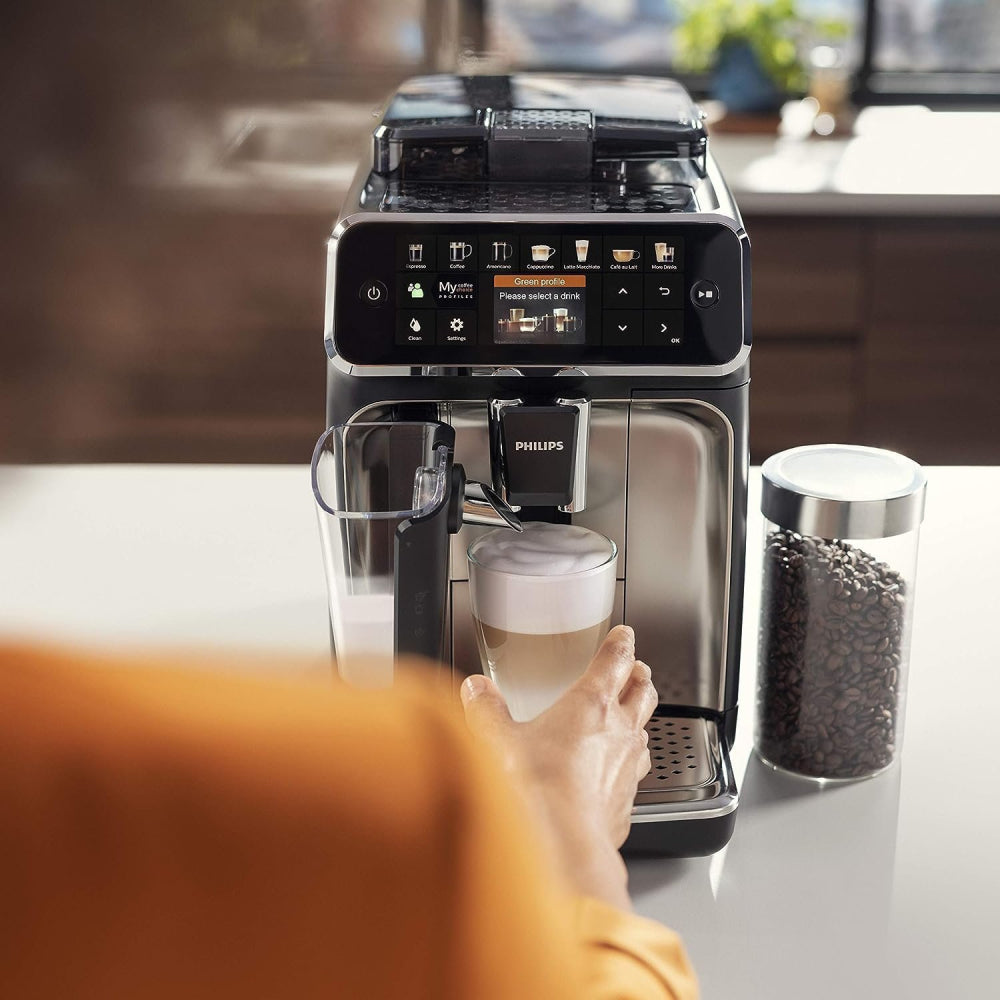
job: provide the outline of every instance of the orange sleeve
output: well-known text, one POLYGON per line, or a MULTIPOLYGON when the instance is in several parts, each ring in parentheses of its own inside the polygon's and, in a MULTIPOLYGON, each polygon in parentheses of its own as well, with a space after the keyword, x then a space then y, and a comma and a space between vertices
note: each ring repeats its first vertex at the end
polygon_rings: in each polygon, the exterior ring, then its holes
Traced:
POLYGON ((415 683, 403 684, 392 697, 320 685, 255 679, 218 670, 198 674, 135 661, 109 668, 106 660, 12 648, 0 651, 0 963, 5 995, 21 998, 168 998, 172 1000, 336 997, 348 1000, 669 997, 688 1000, 696 991, 681 946, 668 930, 592 901, 568 901, 545 870, 526 819, 489 758, 466 735, 460 716, 415 683))
POLYGON ((670 997, 679 1000, 692 1000, 698 996, 697 980, 679 936, 659 923, 630 914, 597 900, 586 898, 577 901, 577 943, 583 947, 583 972, 587 987, 584 995, 588 998, 670 997))

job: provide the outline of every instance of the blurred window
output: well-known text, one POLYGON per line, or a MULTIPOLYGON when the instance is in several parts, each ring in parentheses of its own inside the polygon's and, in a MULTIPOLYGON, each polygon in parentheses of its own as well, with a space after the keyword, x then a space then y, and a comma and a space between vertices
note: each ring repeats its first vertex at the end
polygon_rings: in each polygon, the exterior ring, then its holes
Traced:
POLYGON ((1000 2, 996 0, 877 0, 872 67, 880 71, 1000 71, 1000 2))
MULTIPOLYGON (((513 67, 610 71, 671 72, 674 59, 674 31, 684 15, 685 4, 676 0, 486 0, 486 45, 513 67)), ((851 36, 844 45, 849 58, 854 52, 862 18, 863 0, 798 0, 797 11, 805 19, 838 19, 848 24, 851 36)))
POLYGON ((950 104, 995 103, 1000 97, 1000 0, 868 0, 864 53, 857 94, 862 102, 950 104))
POLYGON ((424 8, 436 6, 423 0, 365 0, 361 2, 329 0, 256 0, 252 3, 237 3, 227 6, 208 4, 205 18, 221 36, 230 62, 250 69, 347 71, 359 66, 392 67, 422 66, 426 51, 424 8))

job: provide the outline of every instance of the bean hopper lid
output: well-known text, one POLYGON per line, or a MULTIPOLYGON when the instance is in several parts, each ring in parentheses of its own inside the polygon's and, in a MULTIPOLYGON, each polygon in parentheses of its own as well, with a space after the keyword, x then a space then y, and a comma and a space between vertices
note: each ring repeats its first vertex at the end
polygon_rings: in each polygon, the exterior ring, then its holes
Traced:
POLYGON ((506 76, 425 76, 406 81, 394 96, 374 134, 372 176, 410 189, 396 189, 382 210, 441 210, 441 199, 450 208, 472 211, 511 208, 530 211, 663 211, 694 210, 692 190, 706 174, 707 137, 702 113, 681 85, 669 79, 537 73, 506 76), (465 192, 439 192, 414 186, 425 185, 467 185, 465 192), (550 185, 549 195, 526 192, 531 185, 550 185), (564 185, 557 205, 551 201, 551 185, 564 185), (521 190, 504 192, 503 185, 522 184, 521 190), (476 187, 491 194, 477 197, 476 187))
POLYGON ((769 521, 802 534, 826 538, 866 539, 891 537, 917 528, 923 519, 927 476, 917 463, 895 452, 876 448, 833 444, 825 444, 788 449, 764 461, 761 511, 769 521))

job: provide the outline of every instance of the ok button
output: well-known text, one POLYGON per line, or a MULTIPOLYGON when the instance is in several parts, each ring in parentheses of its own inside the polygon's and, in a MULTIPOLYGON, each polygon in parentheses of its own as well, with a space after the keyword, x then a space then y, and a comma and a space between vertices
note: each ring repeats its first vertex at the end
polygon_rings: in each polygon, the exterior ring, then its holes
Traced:
POLYGON ((371 280, 362 284, 359 290, 359 296, 363 302, 373 306, 379 306, 385 303, 387 296, 387 288, 381 281, 375 280, 371 280))

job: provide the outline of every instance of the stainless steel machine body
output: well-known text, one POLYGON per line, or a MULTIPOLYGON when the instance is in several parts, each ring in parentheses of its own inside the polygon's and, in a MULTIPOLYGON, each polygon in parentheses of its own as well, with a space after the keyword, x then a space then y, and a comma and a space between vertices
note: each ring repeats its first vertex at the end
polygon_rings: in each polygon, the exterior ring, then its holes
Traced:
MULTIPOLYGON (((525 76, 509 78, 424 78, 403 87, 375 134, 373 163, 362 167, 330 240, 327 290, 328 422, 437 421, 454 431, 454 459, 470 478, 490 485, 520 516, 585 525, 611 537, 618 547, 616 619, 635 627, 639 655, 650 664, 661 704, 649 726, 654 767, 635 799, 630 849, 668 855, 704 854, 719 849, 731 836, 738 798, 728 754, 735 730, 745 541, 750 324, 749 244, 738 212, 708 151, 701 119, 681 89, 668 82, 525 76), (517 282, 547 308, 555 288, 565 289, 574 323, 556 309, 530 324, 503 303, 517 282), (503 110, 532 112, 514 152, 504 147, 503 110), (585 131, 587 149, 564 150, 585 131), (659 100, 636 103, 635 88, 659 100), (550 447, 554 453, 538 457, 524 452, 550 447)), ((467 546, 483 528, 467 521, 451 538, 445 601, 444 662, 461 675, 480 669, 469 608, 467 546)))

